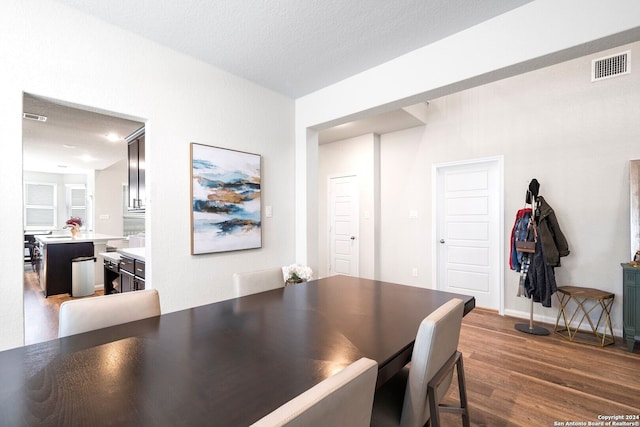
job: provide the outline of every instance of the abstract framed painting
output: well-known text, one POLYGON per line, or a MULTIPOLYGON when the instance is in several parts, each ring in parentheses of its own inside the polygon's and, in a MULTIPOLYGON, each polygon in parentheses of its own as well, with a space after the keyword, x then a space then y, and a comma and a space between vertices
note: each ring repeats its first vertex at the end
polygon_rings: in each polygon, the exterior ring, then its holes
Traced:
POLYGON ((191 255, 262 248, 261 205, 261 155, 249 153, 195 143, 191 143, 191 255))

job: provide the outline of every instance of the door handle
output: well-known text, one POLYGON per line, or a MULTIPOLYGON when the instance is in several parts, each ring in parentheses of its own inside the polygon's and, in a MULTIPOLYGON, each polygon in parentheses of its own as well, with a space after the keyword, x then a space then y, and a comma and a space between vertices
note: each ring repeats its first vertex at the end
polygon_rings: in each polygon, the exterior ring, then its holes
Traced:
POLYGON ((354 241, 356 239, 355 236, 351 236, 350 239, 350 240, 354 241))
POLYGON ((443 244, 445 243, 445 240, 444 239, 440 239, 440 243, 443 244))

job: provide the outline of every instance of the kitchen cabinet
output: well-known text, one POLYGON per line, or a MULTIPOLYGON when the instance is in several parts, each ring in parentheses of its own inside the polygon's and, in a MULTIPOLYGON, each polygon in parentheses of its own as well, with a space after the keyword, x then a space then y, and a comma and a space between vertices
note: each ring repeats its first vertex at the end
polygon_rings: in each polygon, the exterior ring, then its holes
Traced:
POLYGON ((117 293, 119 288, 119 282, 120 274, 119 269, 120 255, 113 253, 109 253, 105 254, 102 254, 104 259, 104 294, 110 294, 117 293))
POLYGON ((120 292, 127 292, 145 289, 145 263, 140 260, 122 256, 119 263, 120 279, 120 292))
POLYGON ((632 353, 636 341, 640 341, 640 268, 632 266, 631 264, 622 264, 623 270, 623 337, 626 341, 628 349, 632 353))
POLYGON ((141 128, 125 139, 128 141, 128 210, 135 212, 143 212, 145 208, 145 137, 144 128, 141 128))
POLYGON ((91 242, 86 242, 54 244, 47 244, 40 242, 38 249, 40 253, 37 269, 39 273, 39 279, 40 285, 45 297, 67 293, 71 294, 72 282, 72 266, 71 259, 78 257, 90 257, 94 255, 94 244, 91 242))

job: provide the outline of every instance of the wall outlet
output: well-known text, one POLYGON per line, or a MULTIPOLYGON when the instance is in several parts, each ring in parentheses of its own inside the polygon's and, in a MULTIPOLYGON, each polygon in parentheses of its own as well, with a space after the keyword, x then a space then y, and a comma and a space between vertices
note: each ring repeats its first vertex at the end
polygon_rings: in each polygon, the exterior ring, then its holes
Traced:
POLYGON ((418 268, 414 267, 412 270, 412 277, 418 277, 418 268))
POLYGON ((99 217, 100 220, 109 220, 110 216, 109 214, 100 214, 99 217))

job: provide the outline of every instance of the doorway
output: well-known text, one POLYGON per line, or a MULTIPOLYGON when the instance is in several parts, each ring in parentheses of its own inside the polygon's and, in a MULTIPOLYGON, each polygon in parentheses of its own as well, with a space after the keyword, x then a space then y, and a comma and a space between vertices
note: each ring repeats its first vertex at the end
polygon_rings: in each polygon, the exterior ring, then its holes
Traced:
POLYGON ((341 274, 355 276, 359 276, 359 244, 358 235, 359 225, 358 220, 359 216, 358 193, 358 179, 356 175, 329 177, 329 238, 330 244, 329 275, 341 274))
POLYGON ((496 157, 454 163, 438 164, 433 166, 434 184, 434 231, 435 277, 438 289, 449 292, 472 295, 476 298, 476 306, 495 310, 502 314, 504 309, 503 270, 504 249, 503 244, 503 157, 496 157))
MULTIPOLYGON (((127 181, 127 142, 123 139, 144 125, 142 121, 126 119, 124 115, 98 112, 93 108, 73 105, 69 103, 25 93, 23 99, 22 141, 23 155, 23 222, 25 235, 48 233, 69 232, 62 229, 69 217, 82 217, 82 232, 92 232, 110 235, 125 236, 125 210, 123 206, 123 186, 127 181)), ((57 337, 57 320, 59 304, 71 296, 66 294, 45 298, 40 287, 37 269, 30 263, 25 262, 23 276, 24 326, 26 344, 32 344, 57 337)), ((101 263, 96 263, 96 295, 100 295, 103 269, 101 263)))

